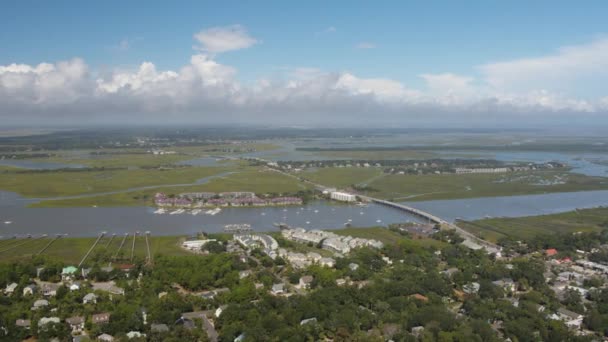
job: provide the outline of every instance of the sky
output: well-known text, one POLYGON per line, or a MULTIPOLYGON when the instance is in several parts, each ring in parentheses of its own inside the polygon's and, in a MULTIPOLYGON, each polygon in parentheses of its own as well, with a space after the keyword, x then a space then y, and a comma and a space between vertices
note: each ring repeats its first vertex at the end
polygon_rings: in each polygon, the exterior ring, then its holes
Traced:
POLYGON ((592 125, 608 123, 608 2, 591 0, 583 2, 563 1, 379 1, 333 1, 193 2, 115 1, 92 2, 72 1, 5 1, 0 12, 0 118, 5 124, 24 125, 108 124, 209 124, 236 123, 270 125, 412 126, 418 124, 476 126, 570 124, 583 122, 592 125))

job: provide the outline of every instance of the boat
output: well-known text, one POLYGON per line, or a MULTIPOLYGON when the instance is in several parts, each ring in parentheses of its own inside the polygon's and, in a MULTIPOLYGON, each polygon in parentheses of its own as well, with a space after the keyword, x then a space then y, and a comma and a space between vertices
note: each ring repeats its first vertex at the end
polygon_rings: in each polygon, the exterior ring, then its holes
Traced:
POLYGON ((12 223, 12 221, 5 221, 4 224, 8 224, 7 225, 12 223))
POLYGON ((364 215, 364 212, 360 212, 360 215, 364 215))
POLYGON ((264 216, 267 214, 264 212, 262 212, 261 215, 264 216))
POLYGON ((183 209, 180 209, 176 210, 170 213, 170 215, 181 214, 185 212, 185 210, 183 209))
POLYGON ((375 223, 379 223, 383 222, 379 219, 375 221, 377 222, 375 223))
POLYGON ((320 211, 315 209, 314 212, 314 213, 318 213, 320 211))
POLYGON ((206 212, 206 214, 213 216, 219 213, 223 209, 219 208, 216 208, 212 210, 206 212))
POLYGON ((349 227, 351 227, 351 223, 350 222, 346 222, 345 221, 344 226, 349 227))
POLYGON ((166 212, 167 211, 163 208, 160 208, 156 210, 155 209, 154 214, 165 214, 166 212))
POLYGON ((202 213, 202 210, 200 209, 194 209, 196 210, 192 210, 191 214, 194 216, 198 215, 201 211, 202 213))
POLYGON ((310 221, 306 221, 306 224, 310 224, 310 221))
POLYGON ((368 205, 367 203, 359 202, 355 204, 358 206, 361 207, 367 207, 368 205))

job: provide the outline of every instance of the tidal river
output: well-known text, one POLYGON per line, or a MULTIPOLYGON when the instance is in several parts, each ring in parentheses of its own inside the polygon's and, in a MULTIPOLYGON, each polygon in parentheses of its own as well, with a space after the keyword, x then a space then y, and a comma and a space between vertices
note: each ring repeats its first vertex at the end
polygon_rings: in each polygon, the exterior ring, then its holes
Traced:
MULTIPOLYGON (((336 229, 344 227, 348 223, 355 227, 384 226, 392 223, 421 220, 416 217, 391 208, 373 204, 363 207, 352 205, 334 205, 320 200, 301 207, 225 208, 218 215, 164 214, 154 214, 154 209, 147 207, 126 207, 104 208, 81 207, 69 208, 26 208, 27 204, 33 202, 14 193, 0 191, 0 236, 9 237, 14 235, 65 234, 72 236, 94 236, 103 231, 120 234, 125 232, 148 231, 155 235, 176 235, 193 234, 200 231, 211 232, 221 232, 225 224, 249 223, 255 231, 269 231, 276 230, 272 223, 281 222, 310 229, 336 229)), ((488 217, 512 217, 547 214, 573 210, 579 208, 586 208, 608 205, 608 191, 585 191, 565 193, 453 200, 440 200, 406 203, 412 206, 429 212, 450 221, 460 218, 470 220, 488 217)))

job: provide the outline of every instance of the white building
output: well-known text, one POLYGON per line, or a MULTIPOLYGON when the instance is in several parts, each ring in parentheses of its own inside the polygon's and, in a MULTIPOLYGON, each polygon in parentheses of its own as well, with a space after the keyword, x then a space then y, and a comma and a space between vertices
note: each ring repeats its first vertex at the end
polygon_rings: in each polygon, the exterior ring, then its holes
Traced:
POLYGON ((347 193, 343 192, 335 191, 330 193, 330 198, 334 200, 346 202, 355 202, 356 200, 356 196, 352 194, 347 193))
POLYGON ((191 240, 185 241, 182 243, 182 247, 191 250, 200 250, 202 246, 209 242, 216 241, 218 241, 214 239, 209 239, 205 240, 191 240))

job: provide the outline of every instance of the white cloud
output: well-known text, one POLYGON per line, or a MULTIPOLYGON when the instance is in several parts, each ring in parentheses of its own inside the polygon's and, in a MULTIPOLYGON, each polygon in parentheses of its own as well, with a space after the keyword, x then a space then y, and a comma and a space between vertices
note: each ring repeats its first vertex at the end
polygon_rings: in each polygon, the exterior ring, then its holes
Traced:
POLYGON ((570 82, 591 75, 604 77, 608 75, 608 39, 600 39, 587 44, 562 47, 555 54, 539 57, 525 58, 482 65, 479 68, 486 82, 495 88, 516 90, 559 86, 561 82, 570 82))
POLYGON ((195 40, 201 45, 196 48, 208 53, 220 53, 248 48, 258 43, 258 40, 250 36, 245 28, 239 25, 231 25, 233 26, 217 27, 210 28, 199 32, 194 35, 195 40))
POLYGON ((354 46, 358 49, 372 49, 376 48, 376 45, 372 43, 368 42, 361 42, 354 46))
MULTIPOLYGON (((516 91, 469 76, 450 73, 420 75, 427 87, 415 89, 399 81, 387 78, 362 77, 350 72, 327 72, 317 68, 289 68, 282 78, 263 78, 248 84, 239 83, 236 69, 218 62, 210 52, 193 55, 187 64, 173 70, 160 70, 149 60, 130 70, 118 69, 101 74, 91 69, 80 59, 34 65, 16 64, 0 66, 0 118, 5 122, 43 117, 50 121, 57 117, 68 117, 74 122, 96 118, 100 120, 126 120, 154 122, 166 122, 179 119, 188 122, 224 122, 228 121, 251 122, 322 122, 339 120, 356 122, 363 118, 376 122, 414 119, 457 120, 469 118, 508 118, 512 115, 522 118, 596 113, 608 112, 608 96, 595 100, 579 99, 564 93, 540 87, 528 90, 516 91)), ((226 45, 222 48, 215 47, 213 52, 228 51, 226 45)))

